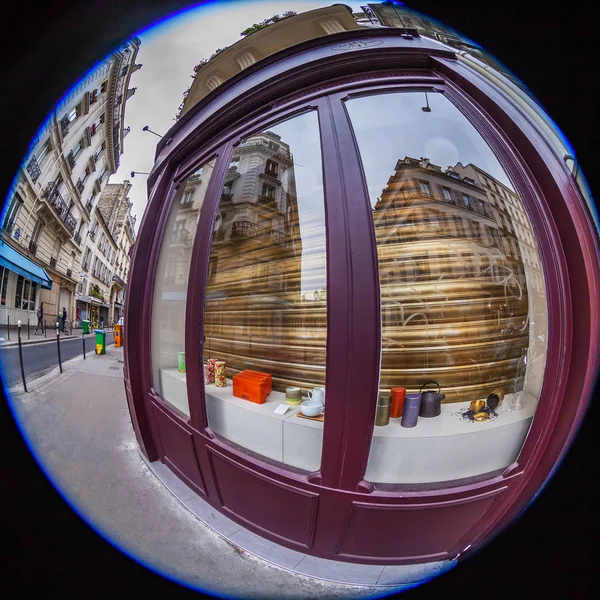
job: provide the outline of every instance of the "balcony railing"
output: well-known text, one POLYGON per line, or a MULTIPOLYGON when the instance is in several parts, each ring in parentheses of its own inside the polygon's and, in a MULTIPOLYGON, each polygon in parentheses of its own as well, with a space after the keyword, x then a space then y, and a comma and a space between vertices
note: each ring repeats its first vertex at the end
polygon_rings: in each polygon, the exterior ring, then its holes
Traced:
POLYGON ((50 267, 55 268, 57 263, 57 259, 53 257, 49 260, 50 267))
POLYGON ((76 233, 74 237, 74 241, 79 245, 81 245, 82 241, 82 238, 80 233, 76 233))
POLYGON ((30 241, 28 247, 30 252, 35 256, 37 251, 37 243, 30 241))
POLYGON ((91 214, 92 206, 93 206, 92 201, 90 198, 86 203, 85 206, 89 213, 90 212, 91 214))
POLYGON ((67 269, 66 276, 69 278, 71 278, 72 274, 72 269, 67 269))
POLYGON ((28 164, 26 168, 33 182, 35 183, 41 174, 41 170, 38 164, 36 157, 32 155, 32 157, 28 164))
POLYGON ((127 287, 125 282, 122 278, 115 274, 112 279, 116 283, 123 289, 127 289, 125 288, 127 287))
POLYGON ((246 221, 238 221, 233 223, 231 235, 234 238, 257 238, 270 237, 277 243, 281 245, 285 245, 285 235, 281 232, 272 230, 270 226, 260 226, 254 223, 246 221))
POLYGON ((95 231, 90 231, 89 234, 90 239, 93 241, 95 241, 95 237, 96 233, 95 231))
POLYGON ((189 230, 183 228, 174 231, 172 235, 172 243, 177 244, 184 244, 188 242, 190 235, 189 230))
POLYGON ((69 206, 60 193, 56 182, 50 182, 47 186, 42 196, 47 199, 59 218, 64 224, 70 233, 73 234, 76 226, 76 221, 72 214, 69 211, 69 206))
POLYGON ((221 200, 224 201, 231 201, 233 195, 230 193, 225 193, 225 192, 221 194, 221 200))
POLYGON ((72 169, 75 167, 76 161, 73 151, 72 151, 68 154, 67 159, 68 163, 71 169, 72 169))
POLYGON ((82 193, 83 193, 85 186, 84 182, 80 179, 78 179, 76 186, 79 192, 82 193))

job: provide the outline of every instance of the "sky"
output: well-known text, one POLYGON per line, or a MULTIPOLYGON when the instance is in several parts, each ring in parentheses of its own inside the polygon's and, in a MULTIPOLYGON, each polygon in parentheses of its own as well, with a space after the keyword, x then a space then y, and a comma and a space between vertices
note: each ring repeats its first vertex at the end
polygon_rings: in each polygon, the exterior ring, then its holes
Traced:
MULTIPOLYGON (((147 175, 137 174, 131 179, 131 171, 148 173, 152 168, 158 137, 141 129, 145 126, 163 136, 175 123, 175 118, 185 90, 192 84, 193 67, 202 59, 207 58, 217 49, 231 44, 241 39, 240 32, 253 24, 289 10, 301 12, 332 5, 336 1, 289 0, 279 1, 267 0, 230 0, 201 5, 178 15, 138 34, 142 42, 135 62, 143 67, 132 74, 129 86, 137 88, 135 94, 127 101, 124 126, 132 128, 124 141, 119 170, 109 178, 109 183, 119 183, 128 178, 132 184, 129 196, 133 203, 133 214, 137 215, 136 229, 139 225, 147 202, 147 175)), ((344 1, 343 3, 358 11, 364 2, 344 1)))

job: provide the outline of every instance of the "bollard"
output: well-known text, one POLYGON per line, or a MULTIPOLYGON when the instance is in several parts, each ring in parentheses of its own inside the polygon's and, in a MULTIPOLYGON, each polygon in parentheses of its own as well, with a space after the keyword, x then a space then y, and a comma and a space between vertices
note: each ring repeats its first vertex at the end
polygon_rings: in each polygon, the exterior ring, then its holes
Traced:
POLYGON ((59 323, 57 320, 56 325, 56 334, 58 353, 58 357, 60 372, 63 373, 61 360, 60 345, 60 336, 59 323))
POLYGON ((7 316, 7 333, 8 341, 10 341, 10 319, 8 314, 7 316))
POLYGON ((30 339, 30 320, 28 317, 28 323, 27 321, 28 329, 28 339, 30 339))
POLYGON ((18 341, 19 355, 21 371, 23 384, 25 392, 28 392, 26 384, 23 361, 22 353, 21 336, 21 322, 22 321, 18 320, 18 341))
POLYGON ((43 326, 44 333, 44 337, 47 337, 47 326, 45 318, 44 320, 44 328, 43 326))
POLYGON ((83 351, 83 355, 84 361, 86 358, 85 341, 84 333, 82 329, 82 337, 83 351))

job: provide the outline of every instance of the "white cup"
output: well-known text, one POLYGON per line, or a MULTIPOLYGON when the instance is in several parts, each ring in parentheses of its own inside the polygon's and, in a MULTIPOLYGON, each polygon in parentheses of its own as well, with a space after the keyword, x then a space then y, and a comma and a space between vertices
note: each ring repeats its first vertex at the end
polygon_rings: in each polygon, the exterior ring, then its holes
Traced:
POLYGON ((325 403, 325 387, 316 387, 312 390, 308 390, 308 396, 311 400, 319 402, 324 405, 325 403))
POLYGON ((305 416, 314 417, 318 416, 323 414, 324 408, 323 403, 313 400, 309 400, 301 403, 300 410, 305 416))

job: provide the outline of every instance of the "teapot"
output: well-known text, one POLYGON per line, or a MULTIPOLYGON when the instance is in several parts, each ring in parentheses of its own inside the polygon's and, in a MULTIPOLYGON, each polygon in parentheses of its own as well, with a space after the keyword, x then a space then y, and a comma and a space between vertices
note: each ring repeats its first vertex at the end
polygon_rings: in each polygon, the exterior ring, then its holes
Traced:
POLYGON ((419 417, 429 418, 439 416, 441 413, 441 401, 445 399, 445 394, 442 395, 440 385, 435 381, 428 381, 422 385, 420 390, 421 396, 421 401, 419 413, 419 417), (438 391, 429 390, 423 391, 423 388, 430 384, 434 384, 438 387, 438 391))

